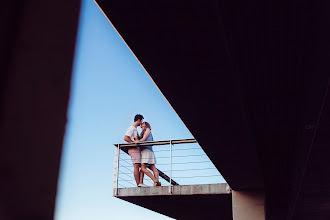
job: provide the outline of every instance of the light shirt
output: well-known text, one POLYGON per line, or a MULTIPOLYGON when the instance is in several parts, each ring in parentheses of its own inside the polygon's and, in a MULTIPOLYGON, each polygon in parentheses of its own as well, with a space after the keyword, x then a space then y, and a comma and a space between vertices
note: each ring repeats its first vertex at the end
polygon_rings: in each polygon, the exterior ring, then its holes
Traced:
MULTIPOLYGON (((144 147, 140 146, 140 148, 141 150, 146 149, 150 149, 148 150, 153 151, 152 145, 150 146, 142 146, 144 147)), ((153 137, 151 131, 150 131, 149 135, 145 141, 153 141, 153 137)))
POLYGON ((137 137, 138 133, 137 128, 136 129, 133 125, 131 126, 127 129, 127 130, 125 135, 130 137, 130 138, 134 143, 134 137, 137 137))

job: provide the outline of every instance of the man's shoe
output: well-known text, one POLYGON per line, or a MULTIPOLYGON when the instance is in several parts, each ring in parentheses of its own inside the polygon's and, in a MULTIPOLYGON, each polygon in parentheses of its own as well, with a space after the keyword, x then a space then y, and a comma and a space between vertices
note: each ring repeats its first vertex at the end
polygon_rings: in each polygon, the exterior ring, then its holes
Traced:
POLYGON ((139 184, 138 187, 147 187, 147 185, 146 185, 142 183, 143 184, 139 184))

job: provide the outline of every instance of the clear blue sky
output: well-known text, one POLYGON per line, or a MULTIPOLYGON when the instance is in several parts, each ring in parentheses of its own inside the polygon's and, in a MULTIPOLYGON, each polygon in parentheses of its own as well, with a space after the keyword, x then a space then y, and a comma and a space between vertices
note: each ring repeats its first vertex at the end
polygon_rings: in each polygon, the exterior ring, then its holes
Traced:
MULTIPOLYGON (((74 63, 71 93, 68 115, 68 121, 64 143, 58 190, 57 202, 55 216, 55 220, 95 220, 124 219, 170 219, 165 216, 116 198, 112 197, 112 185, 114 158, 114 143, 123 143, 123 138, 126 130, 133 122, 134 115, 138 113, 143 114, 146 121, 151 122, 153 135, 155 140, 161 140, 193 138, 191 134, 138 61, 93 0, 83 0, 82 5, 75 58, 74 63)), ((225 182, 220 176, 210 182, 225 182)), ((205 156, 202 160, 209 159, 205 156)), ((196 145, 192 148, 200 148, 196 145)), ((212 168, 212 164, 206 166, 212 168)), ((200 150, 197 154, 204 152, 200 150)))

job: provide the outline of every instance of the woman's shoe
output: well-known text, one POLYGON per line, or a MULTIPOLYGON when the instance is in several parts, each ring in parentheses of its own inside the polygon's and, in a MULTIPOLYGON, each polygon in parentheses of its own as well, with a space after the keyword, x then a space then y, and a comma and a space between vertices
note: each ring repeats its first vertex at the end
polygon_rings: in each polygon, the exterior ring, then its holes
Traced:
POLYGON ((157 182, 154 182, 154 186, 161 186, 161 184, 158 180, 157 182))

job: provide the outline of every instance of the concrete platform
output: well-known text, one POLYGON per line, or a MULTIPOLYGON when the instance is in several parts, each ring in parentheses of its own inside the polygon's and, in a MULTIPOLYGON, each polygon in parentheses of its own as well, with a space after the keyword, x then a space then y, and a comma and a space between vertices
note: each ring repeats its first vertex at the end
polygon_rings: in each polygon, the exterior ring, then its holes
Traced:
POLYGON ((212 219, 221 217, 222 220, 232 220, 232 200, 231 189, 227 183, 223 183, 219 184, 188 185, 173 186, 172 194, 170 195, 169 186, 155 187, 145 187, 141 188, 139 187, 119 189, 116 197, 148 209, 165 215, 177 219, 212 219))
POLYGON ((134 196, 153 196, 176 195, 198 195, 221 194, 231 194, 231 190, 228 184, 226 183, 221 183, 219 184, 213 184, 191 185, 184 185, 172 186, 172 193, 170 193, 170 186, 152 187, 139 187, 123 188, 119 188, 118 191, 118 195, 116 195, 116 189, 114 189, 113 194, 113 195, 117 197, 134 196))

